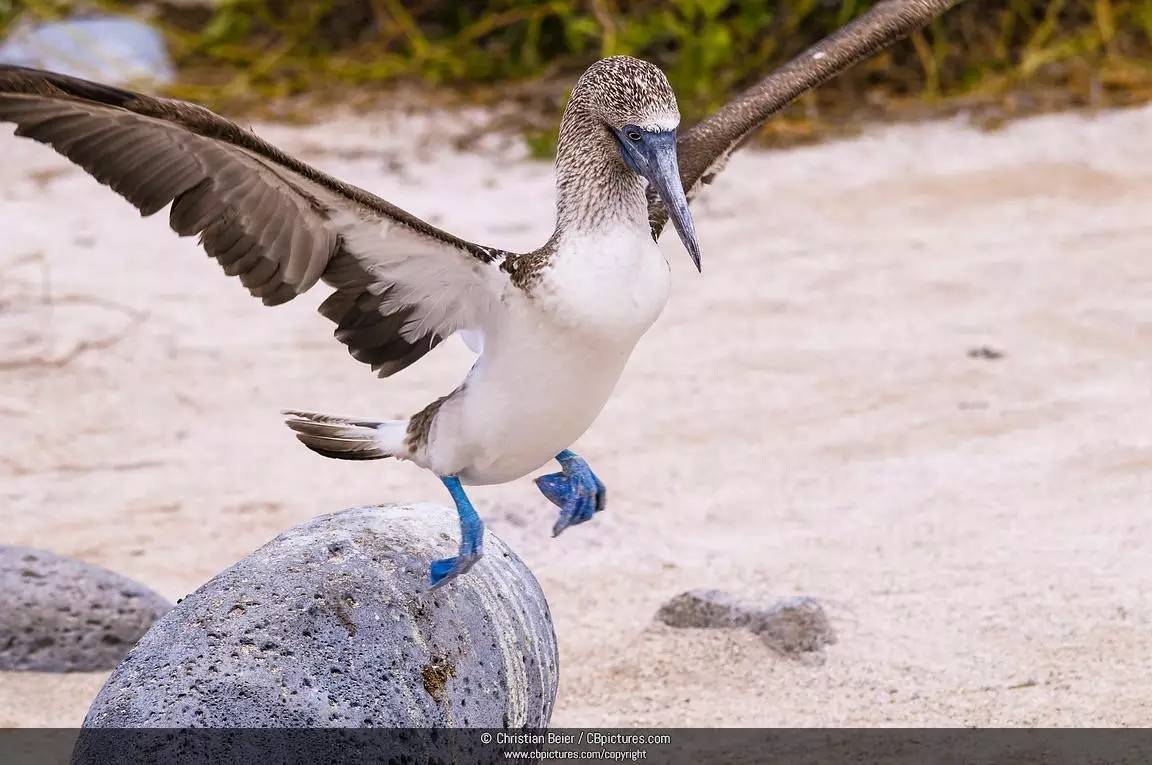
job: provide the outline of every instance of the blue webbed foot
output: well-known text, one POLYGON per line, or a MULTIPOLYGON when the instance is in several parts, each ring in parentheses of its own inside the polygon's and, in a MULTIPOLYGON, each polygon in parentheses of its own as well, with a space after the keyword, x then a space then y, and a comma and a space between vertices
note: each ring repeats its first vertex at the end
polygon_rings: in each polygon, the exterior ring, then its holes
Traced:
POLYGON ((461 554, 450 558, 434 560, 430 566, 430 583, 432 589, 437 589, 452 579, 467 572, 472 566, 477 561, 482 557, 482 552, 466 554, 461 554))
POLYGON ((482 545, 484 525, 465 493, 458 479, 453 476, 440 477, 454 499, 459 517, 461 533, 461 539, 457 556, 433 561, 430 567, 430 583, 432 589, 439 588, 456 577, 466 573, 483 555, 482 545))
POLYGON ((544 475, 534 481, 547 499, 560 508, 560 515, 553 528, 553 537, 557 536, 570 526, 585 522, 591 519, 595 513, 603 510, 606 502, 606 488, 584 460, 569 450, 565 450, 555 457, 562 467, 562 472, 544 475))

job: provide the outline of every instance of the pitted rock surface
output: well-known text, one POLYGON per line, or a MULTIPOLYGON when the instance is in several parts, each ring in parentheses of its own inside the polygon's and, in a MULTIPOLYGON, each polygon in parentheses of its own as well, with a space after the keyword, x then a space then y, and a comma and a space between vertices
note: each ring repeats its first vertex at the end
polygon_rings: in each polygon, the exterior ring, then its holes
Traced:
MULTIPOLYGON (((436 591, 428 590, 429 561, 453 554, 459 536, 455 511, 432 505, 361 507, 314 519, 288 531, 223 572, 181 602, 145 636, 112 675, 91 706, 84 727, 425 727, 429 726, 544 727, 548 723, 557 686, 557 647, 547 603, 533 575, 499 538, 489 532, 485 538, 485 555, 469 572, 436 591)), ((118 760, 114 753, 91 751, 81 736, 78 761, 118 760)))
POLYGON ((0 671, 32 671, 61 672, 106 670, 115 667, 152 624, 172 607, 168 601, 143 585, 101 567, 34 548, 0 545, 0 671))

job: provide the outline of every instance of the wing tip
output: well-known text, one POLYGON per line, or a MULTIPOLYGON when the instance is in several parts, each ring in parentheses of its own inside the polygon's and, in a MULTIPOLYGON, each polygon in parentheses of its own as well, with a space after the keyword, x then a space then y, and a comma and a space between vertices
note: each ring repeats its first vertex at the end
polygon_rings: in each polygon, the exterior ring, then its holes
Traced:
POLYGON ((98 102, 112 106, 122 107, 141 98, 141 94, 116 87, 53 71, 8 64, 0 64, 0 93, 29 95, 47 97, 57 97, 61 95, 98 102))

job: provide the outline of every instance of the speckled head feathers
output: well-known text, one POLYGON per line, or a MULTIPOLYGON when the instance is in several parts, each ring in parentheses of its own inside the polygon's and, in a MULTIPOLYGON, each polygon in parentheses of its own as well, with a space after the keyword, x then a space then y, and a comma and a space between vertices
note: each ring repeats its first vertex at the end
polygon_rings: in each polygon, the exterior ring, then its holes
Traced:
POLYGON ((648 62, 625 56, 615 56, 600 60, 590 66, 577 81, 572 93, 572 101, 583 104, 589 113, 612 127, 621 128, 627 125, 635 125, 648 130, 670 130, 678 127, 680 116, 675 95, 667 79, 661 70, 648 62))
POLYGON ((679 125, 679 113, 674 93, 663 73, 653 65, 631 57, 617 56, 600 60, 589 67, 575 84, 561 123, 557 147, 558 227, 599 227, 608 219, 625 219, 647 227, 646 180, 628 167, 621 153, 621 147, 614 133, 632 126, 655 133, 671 131, 679 125))

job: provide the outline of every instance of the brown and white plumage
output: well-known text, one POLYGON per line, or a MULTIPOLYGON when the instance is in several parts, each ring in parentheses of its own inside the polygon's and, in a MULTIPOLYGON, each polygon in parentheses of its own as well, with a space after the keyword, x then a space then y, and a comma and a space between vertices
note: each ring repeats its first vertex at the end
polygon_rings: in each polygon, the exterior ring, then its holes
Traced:
POLYGON ((452 308, 469 305, 459 297, 501 278, 498 266, 504 254, 452 236, 365 191, 336 180, 287 155, 229 121, 195 104, 143 95, 58 74, 14 67, 0 67, 0 120, 15 122, 18 134, 48 144, 127 199, 146 216, 171 205, 170 225, 181 236, 199 235, 204 249, 267 306, 286 302, 322 280, 336 289, 319 310, 337 325, 336 336, 354 355, 385 377, 405 367, 475 317, 452 308), (358 239, 370 239, 371 251, 348 246, 358 239))
POLYGON ((557 154, 557 226, 550 240, 535 252, 515 254, 461 240, 367 192, 323 174, 201 106, 152 97, 53 73, 0 65, 0 120, 16 123, 18 133, 54 147, 149 216, 170 205, 170 226, 182 236, 199 235, 205 251, 266 305, 280 305, 322 281, 334 289, 319 311, 337 324, 336 338, 383 377, 404 369, 457 330, 479 337, 479 357, 464 383, 408 420, 379 421, 286 411, 298 439, 322 455, 346 459, 407 458, 438 474, 452 490, 463 520, 460 555, 432 564, 434 585, 465 572, 479 556, 483 529, 460 484, 500 483, 525 475, 555 457, 564 471, 541 479, 541 491, 562 509, 554 534, 604 507, 604 486, 568 447, 590 425, 606 402, 636 343, 663 309, 669 290, 669 268, 654 241, 670 218, 698 268, 700 251, 687 202, 752 132, 780 106, 863 56, 924 23, 957 0, 887 0, 678 138, 679 111, 671 87, 657 67, 629 57, 612 57, 593 64, 577 82, 562 121, 557 154))
MULTIPOLYGON (((319 310, 337 325, 336 336, 355 357, 386 377, 406 367, 474 317, 453 315, 450 307, 493 275, 492 263, 516 281, 529 282, 547 256, 548 248, 517 256, 462 240, 429 224, 370 193, 323 174, 207 109, 182 101, 152 97, 49 72, 0 65, 0 120, 17 123, 17 134, 49 144, 150 216, 171 203, 171 227, 182 236, 200 234, 205 250, 267 306, 287 302, 322 279, 336 290, 319 310), (349 237, 378 235, 360 222, 386 224, 388 241, 379 262, 367 262, 344 246, 349 237)), ((871 53, 927 23, 959 0, 886 0, 757 84, 678 138, 679 165, 685 190, 690 200, 756 128, 787 103, 871 53)), ((668 219, 662 201, 650 194, 649 213, 654 237, 659 235, 668 219)))

